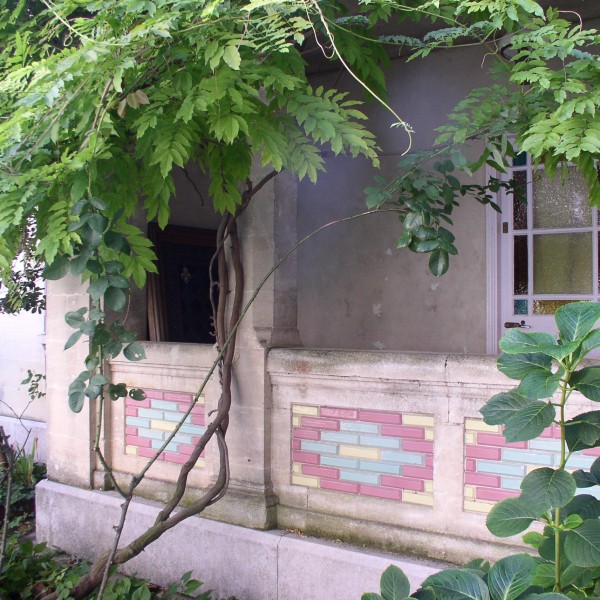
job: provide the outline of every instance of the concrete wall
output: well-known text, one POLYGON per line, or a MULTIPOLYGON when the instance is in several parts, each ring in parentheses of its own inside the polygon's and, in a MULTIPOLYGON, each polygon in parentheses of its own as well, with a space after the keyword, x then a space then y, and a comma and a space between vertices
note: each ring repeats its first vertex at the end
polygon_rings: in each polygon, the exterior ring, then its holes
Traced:
MULTIPOLYGON (((45 397, 32 401, 27 392, 28 386, 20 384, 27 376, 28 368, 39 374, 45 374, 45 314, 22 313, 18 315, 0 314, 0 424, 10 436, 10 442, 20 445, 27 441, 26 448, 30 449, 34 438, 38 438, 38 459, 43 460, 45 456, 45 449, 47 402, 45 397), (24 420, 20 422, 17 416, 24 420)), ((40 388, 45 390, 45 382, 42 380, 40 388)))
MULTIPOLYGON (((452 229, 457 238, 459 257, 451 257, 450 272, 441 278, 430 276, 427 264, 428 256, 395 250, 395 242, 401 233, 401 227, 395 215, 377 215, 338 225, 319 234, 300 249, 298 259, 298 326, 302 342, 305 347, 485 353, 486 273, 485 208, 467 197, 456 213, 452 229)), ((413 150, 430 149, 436 136, 434 129, 443 124, 448 113, 472 88, 486 84, 482 50, 466 48, 432 54, 427 60, 427 70, 419 60, 406 64, 394 61, 389 80, 390 105, 414 128, 413 150)), ((321 174, 316 186, 304 180, 298 188, 298 231, 300 238, 325 223, 365 210, 363 189, 373 183, 374 172, 364 160, 327 157, 327 174, 321 174)), ((383 151, 381 172, 385 176, 393 175, 400 156, 407 148, 407 135, 399 128, 389 128, 395 119, 375 102, 365 108, 369 118, 368 127, 377 133, 383 151)), ((338 72, 317 79, 317 83, 332 84, 338 72)), ((338 84, 342 88, 349 83, 349 76, 343 74, 338 84)), ((484 183, 484 174, 482 170, 475 177, 476 183, 484 183)))

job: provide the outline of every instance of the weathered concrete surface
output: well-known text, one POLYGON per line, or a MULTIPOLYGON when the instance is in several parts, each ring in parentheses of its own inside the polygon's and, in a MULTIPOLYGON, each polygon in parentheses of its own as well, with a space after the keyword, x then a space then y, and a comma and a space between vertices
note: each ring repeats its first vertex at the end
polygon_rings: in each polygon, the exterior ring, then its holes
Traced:
MULTIPOLYGON (((363 592, 378 590, 381 573, 391 562, 405 571, 414 589, 428 576, 445 565, 405 559, 396 555, 366 552, 344 544, 329 543, 280 531, 257 531, 201 518, 191 518, 168 532, 126 567, 127 572, 138 574, 164 584, 190 570, 220 597, 235 595, 238 600, 346 600, 359 599, 363 592)), ((36 496, 37 538, 65 551, 86 558, 92 558, 112 543, 114 533, 112 527, 119 519, 121 499, 111 493, 85 490, 49 481, 38 483, 36 496)), ((153 522, 159 510, 158 504, 136 499, 131 506, 123 536, 123 543, 131 540, 153 522)))

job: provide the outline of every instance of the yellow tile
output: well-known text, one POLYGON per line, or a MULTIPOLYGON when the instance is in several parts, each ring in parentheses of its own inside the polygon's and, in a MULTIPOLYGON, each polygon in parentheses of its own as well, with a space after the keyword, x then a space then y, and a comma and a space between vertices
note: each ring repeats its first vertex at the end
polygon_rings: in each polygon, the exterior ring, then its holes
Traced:
POLYGON ((479 502, 480 501, 475 502, 465 501, 464 504, 464 510, 467 511, 483 513, 487 514, 491 510, 495 503, 479 502))
POLYGON ((528 474, 537 469, 541 468, 541 465, 537 464, 539 465, 531 464, 533 465, 527 465, 526 468, 526 474, 528 474))
POLYGON ((424 505, 429 506, 433 506, 433 496, 426 494, 403 490, 402 497, 402 502, 424 505))
POLYGON ((205 398, 204 396, 200 396, 197 401, 196 404, 197 405, 204 405, 205 403, 205 398))
POLYGON ((170 432, 174 430, 177 423, 157 420, 151 420, 151 429, 161 431, 165 431, 170 432))
POLYGON ((198 460, 195 465, 194 468, 198 468, 200 469, 205 468, 206 464, 206 460, 201 458, 201 459, 198 460))
POLYGON ((318 478, 305 476, 293 475, 292 478, 292 484, 304 486, 317 488, 319 482, 318 478))
POLYGON ((293 463, 292 471, 297 474, 301 474, 301 464, 299 463, 293 463))
POLYGON ((347 446, 341 445, 339 448, 339 455, 342 456, 379 460, 380 456, 379 450, 374 448, 369 448, 354 446, 347 446))
POLYGON ((293 405, 292 410, 293 414, 300 415, 312 416, 319 417, 319 407, 299 405, 293 405))
POLYGON ((295 427, 300 427, 301 423, 301 418, 299 417, 295 417, 295 415, 292 419, 292 425, 295 427))
POLYGON ((125 454, 130 455, 137 456, 137 448, 134 446, 127 445, 125 448, 125 454))
POLYGON ((476 442, 476 434, 472 432, 466 432, 465 437, 465 443, 470 444, 475 444, 476 442))
POLYGON ((432 427, 434 426, 434 420, 433 416, 418 414, 402 414, 402 424, 405 425, 432 427))
POLYGON ((467 498, 475 498, 475 486, 465 485, 464 488, 464 496, 467 498))
POLYGON ((425 437, 424 439, 428 441, 432 441, 434 438, 434 433, 432 428, 426 428, 425 431, 425 437))
POLYGON ((500 425, 493 425, 495 426, 484 424, 483 420, 477 419, 466 419, 465 424, 466 429, 468 430, 480 432, 500 433, 500 425))
POLYGON ((429 480, 425 480, 424 483, 424 488, 425 492, 432 493, 433 491, 433 482, 429 480))

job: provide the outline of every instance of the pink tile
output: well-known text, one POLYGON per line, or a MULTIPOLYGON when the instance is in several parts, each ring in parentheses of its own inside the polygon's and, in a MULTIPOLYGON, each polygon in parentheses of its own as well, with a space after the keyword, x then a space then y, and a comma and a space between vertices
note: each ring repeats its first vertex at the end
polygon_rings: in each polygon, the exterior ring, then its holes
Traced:
POLYGON ((147 438, 130 435, 126 435, 126 444, 138 447, 147 448, 151 447, 151 439, 147 438))
POLYGON ((151 400, 147 398, 141 401, 135 400, 127 396, 126 401, 126 406, 134 407, 139 408, 150 408, 151 406, 151 400))
POLYGON ((466 456, 470 458, 475 458, 491 460, 500 460, 502 450, 498 447, 488 447, 484 446, 466 445, 466 456))
POLYGON ((324 479, 320 481, 320 488, 350 493, 359 493, 359 488, 358 484, 354 483, 336 481, 324 479))
POLYGON ((297 462, 311 464, 316 465, 320 464, 320 458, 319 454, 314 453, 310 452, 306 452, 294 451, 293 454, 293 462, 297 462))
POLYGON ((327 407, 322 407, 320 411, 320 417, 330 417, 349 420, 356 420, 358 417, 358 410, 354 410, 341 408, 327 407))
POLYGON ((412 477, 416 478, 429 480, 433 480, 433 468, 429 467, 423 467, 415 466, 403 465, 402 470, 402 475, 406 477, 412 477))
POLYGON ((401 500, 401 489, 384 488, 378 487, 373 486, 361 485, 359 490, 360 494, 375 497, 396 500, 401 500))
POLYGON ((419 452, 432 454, 434 446, 433 441, 423 441, 407 439, 402 440, 402 449, 406 451, 419 452))
POLYGON ((164 400, 178 402, 191 403, 193 398, 193 394, 188 393, 176 392, 169 392, 165 391, 163 397, 164 400))
POLYGON ((465 483, 472 485, 484 486, 494 488, 501 488, 501 477, 493 475, 467 472, 465 475, 465 483))
POLYGON ((553 434, 553 438, 561 439, 561 431, 560 427, 556 426, 553 426, 552 428, 553 434))
POLYGON ((198 415, 192 414, 192 424, 201 426, 205 426, 206 422, 205 416, 203 415, 198 415))
POLYGON ((508 498, 512 498, 520 495, 520 492, 515 490, 503 490, 483 488, 476 488, 476 498, 480 500, 484 500, 499 501, 508 498))
POLYGON ((336 480, 339 479, 339 469, 335 468, 314 466, 312 465, 302 464, 302 473, 305 475, 310 475, 323 478, 336 480))
POLYGON ((391 425, 382 425, 381 430, 381 434, 385 436, 391 436, 396 437, 418 439, 423 440, 425 436, 425 429, 421 427, 397 426, 391 425))
POLYGON ((503 435, 501 434, 479 433, 477 435, 477 444, 481 445, 502 447, 506 447, 518 449, 525 449, 528 447, 528 443, 524 441, 520 442, 507 443, 503 435))
POLYGON ((301 423, 302 427, 309 427, 318 429, 331 430, 339 431, 340 427, 339 421, 329 419, 324 419, 312 417, 302 416, 301 423))
POLYGON ((597 448, 592 448, 583 450, 582 452, 584 455, 591 456, 600 456, 600 447, 595 447, 597 448))
POLYGON ((546 438, 550 438, 554 437, 553 432, 554 427, 548 427, 541 433, 541 437, 546 438))
POLYGON ((476 461, 473 459, 466 459, 465 471, 470 472, 475 472, 476 470, 476 461))
POLYGON ((132 416, 137 417, 138 415, 138 411, 137 407, 126 406, 125 411, 126 416, 132 416))
POLYGON ((385 424, 396 424, 398 425, 402 423, 401 413, 395 413, 384 411, 375 411, 361 410, 359 413, 359 420, 363 421, 380 423, 385 424))
MULTIPOLYGON (((139 449, 138 450, 138 455, 147 458, 153 458, 157 452, 153 449, 147 448, 141 448, 139 449)), ((163 453, 159 456, 158 460, 164 460, 164 453, 163 453)))
POLYGON ((190 456, 194 450, 195 446, 190 444, 179 444, 179 453, 183 455, 190 456))
POLYGON ((381 478, 381 485, 395 488, 412 490, 413 491, 424 491, 424 483, 422 480, 405 478, 406 477, 401 477, 382 475, 381 478))
POLYGON ((165 461, 174 463, 179 464, 183 464, 188 461, 189 456, 169 452, 165 452, 165 461))
POLYGON ((303 428, 293 428, 293 437, 300 439, 306 439, 315 441, 319 441, 321 436, 320 431, 316 430, 309 429, 303 428))
MULTIPOLYGON (((205 414, 205 406, 202 404, 197 404, 192 408, 191 413, 193 415, 204 416, 205 414)), ((182 412, 186 412, 189 407, 189 404, 188 404, 182 412)))
POLYGON ((425 466, 429 467, 433 467, 434 463, 434 459, 433 455, 430 454, 425 456, 425 466))
POLYGON ((126 426, 125 431, 126 435, 132 435, 136 436, 138 433, 138 427, 126 426))
POLYGON ((164 394, 162 390, 148 389, 144 388, 144 392, 145 392, 147 398, 160 400, 164 399, 164 394))
POLYGON ((293 450, 301 450, 301 440, 299 439, 293 439, 292 442, 292 446, 293 450))

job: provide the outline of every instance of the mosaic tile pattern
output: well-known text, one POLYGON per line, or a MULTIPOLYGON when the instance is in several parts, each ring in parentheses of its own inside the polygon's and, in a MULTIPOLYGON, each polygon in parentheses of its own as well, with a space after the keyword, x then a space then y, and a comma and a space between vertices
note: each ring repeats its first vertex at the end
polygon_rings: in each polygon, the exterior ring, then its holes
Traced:
MULTIPOLYGON (((557 467, 560 463, 560 430, 558 426, 547 428, 540 437, 526 442, 506 443, 500 426, 490 426, 478 419, 465 419, 465 466, 464 509, 468 511, 488 512, 497 501, 520 495, 520 484, 525 475, 539 467, 557 467)), ((583 468, 587 470, 600 454, 600 448, 594 448, 575 454, 569 461, 568 466, 574 470, 583 468)), ((583 489, 580 493, 590 493, 583 489)))
MULTIPOLYGON (((187 393, 145 389, 146 397, 145 401, 136 401, 130 398, 126 398, 125 409, 126 443, 125 450, 126 454, 148 458, 152 457, 165 440, 191 404, 194 395, 187 393)), ((204 398, 201 397, 184 424, 158 460, 179 464, 186 462, 199 438, 205 431, 205 417, 204 398)), ((196 468, 204 466, 204 451, 196 464, 196 468)))
POLYGON ((433 415, 298 405, 292 405, 292 484, 381 498, 429 506, 433 506, 433 415))

